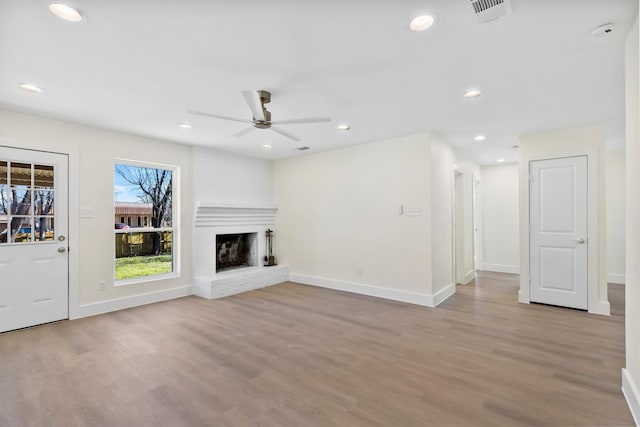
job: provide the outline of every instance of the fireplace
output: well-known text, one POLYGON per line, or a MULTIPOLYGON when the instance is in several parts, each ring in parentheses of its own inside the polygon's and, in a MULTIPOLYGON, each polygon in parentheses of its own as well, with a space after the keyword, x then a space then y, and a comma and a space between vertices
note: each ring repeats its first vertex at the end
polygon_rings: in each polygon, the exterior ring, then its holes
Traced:
POLYGON ((289 268, 285 265, 264 266, 264 258, 268 255, 266 234, 268 230, 275 230, 275 216, 278 209, 272 206, 251 206, 233 205, 210 202, 197 202, 196 209, 193 254, 193 294, 209 299, 219 298, 284 282, 289 279, 289 268))
POLYGON ((233 234, 216 234, 216 246, 215 257, 216 273, 233 269, 252 266, 256 265, 256 255, 257 233, 237 233, 233 234))

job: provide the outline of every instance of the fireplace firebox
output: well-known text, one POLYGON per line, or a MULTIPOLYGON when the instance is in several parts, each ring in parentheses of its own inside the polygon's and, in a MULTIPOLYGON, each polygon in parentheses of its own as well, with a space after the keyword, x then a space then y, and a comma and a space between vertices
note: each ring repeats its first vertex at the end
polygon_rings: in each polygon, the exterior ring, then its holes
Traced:
POLYGON ((257 233, 237 233, 235 234, 220 234, 216 235, 216 247, 215 258, 216 272, 218 272, 256 265, 257 251, 256 252, 257 233))

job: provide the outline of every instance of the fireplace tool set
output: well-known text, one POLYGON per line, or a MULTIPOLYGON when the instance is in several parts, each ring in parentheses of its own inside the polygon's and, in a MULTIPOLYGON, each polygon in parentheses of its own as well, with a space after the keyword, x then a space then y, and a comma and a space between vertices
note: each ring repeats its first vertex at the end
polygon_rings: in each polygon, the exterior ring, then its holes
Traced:
POLYGON ((264 258, 265 263, 264 266, 276 266, 275 256, 273 254, 273 230, 267 228, 266 233, 266 254, 264 258))

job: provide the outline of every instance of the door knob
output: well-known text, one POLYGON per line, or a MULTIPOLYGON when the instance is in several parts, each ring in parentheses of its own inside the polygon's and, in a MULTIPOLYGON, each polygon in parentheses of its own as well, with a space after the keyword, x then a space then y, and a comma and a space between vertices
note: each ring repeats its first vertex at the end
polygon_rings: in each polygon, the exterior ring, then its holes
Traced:
POLYGON ((66 252, 66 248, 64 247, 59 247, 58 250, 59 253, 63 253, 66 252))
POLYGON ((577 241, 577 243, 582 244, 586 243, 585 242, 585 239, 583 238, 579 238, 577 241))

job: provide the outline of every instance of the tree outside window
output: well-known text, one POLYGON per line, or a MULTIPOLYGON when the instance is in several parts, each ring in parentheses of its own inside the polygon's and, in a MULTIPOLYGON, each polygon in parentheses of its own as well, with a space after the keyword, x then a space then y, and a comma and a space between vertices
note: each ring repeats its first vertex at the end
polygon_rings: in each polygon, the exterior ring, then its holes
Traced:
POLYGON ((174 230, 173 210, 174 170, 163 167, 152 167, 127 164, 116 164, 114 168, 114 192, 115 246, 116 258, 115 277, 117 281, 169 274, 174 272, 174 248, 173 244, 174 230), (122 220, 126 217, 127 223, 123 225, 122 220))

